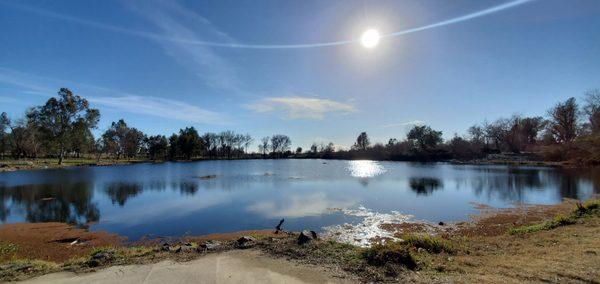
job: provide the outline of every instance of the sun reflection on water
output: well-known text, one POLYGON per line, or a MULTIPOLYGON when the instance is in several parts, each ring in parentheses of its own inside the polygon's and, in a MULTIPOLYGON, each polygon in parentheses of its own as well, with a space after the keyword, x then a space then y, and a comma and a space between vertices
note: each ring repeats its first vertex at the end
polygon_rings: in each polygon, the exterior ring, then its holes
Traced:
POLYGON ((380 163, 376 161, 364 160, 357 160, 353 161, 349 161, 348 164, 347 169, 353 177, 363 178, 367 178, 374 177, 381 174, 386 172, 386 170, 380 163))

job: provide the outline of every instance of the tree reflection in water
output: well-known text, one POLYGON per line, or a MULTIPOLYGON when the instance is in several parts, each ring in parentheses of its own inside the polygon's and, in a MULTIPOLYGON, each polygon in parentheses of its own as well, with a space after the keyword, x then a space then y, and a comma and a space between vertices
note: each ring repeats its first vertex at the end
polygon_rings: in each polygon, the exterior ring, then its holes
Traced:
POLYGON ((85 227, 88 223, 98 221, 100 217, 100 212, 96 203, 92 203, 93 189, 90 183, 80 182, 76 183, 23 185, 11 187, 4 186, 0 186, 0 195, 2 198, 1 215, 2 221, 6 220, 11 211, 25 211, 25 220, 29 222, 49 222, 51 221, 69 223, 85 227), (10 202, 9 206, 6 205, 10 202))
POLYGON ((436 178, 426 177, 419 178, 410 178, 409 183, 411 189, 418 195, 424 195, 426 196, 431 194, 435 191, 442 188, 443 184, 441 180, 436 178))

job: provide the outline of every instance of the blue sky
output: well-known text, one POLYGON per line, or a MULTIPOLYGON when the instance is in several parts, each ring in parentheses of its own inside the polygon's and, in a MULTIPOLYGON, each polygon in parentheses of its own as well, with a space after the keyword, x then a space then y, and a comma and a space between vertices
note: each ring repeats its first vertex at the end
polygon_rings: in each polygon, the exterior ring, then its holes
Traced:
POLYGON ((399 36, 383 38, 377 47, 368 50, 356 42, 336 46, 283 49, 233 47, 307 44, 357 39, 367 28, 375 28, 384 34, 425 26, 512 2, 483 0, 331 1, 55 1, 0 0, 0 109, 14 118, 22 116, 27 107, 41 104, 64 86, 89 99, 103 116, 97 132, 105 130, 111 122, 121 118, 149 134, 169 134, 190 125, 202 132, 228 129, 260 137, 278 133, 290 135, 294 146, 307 147, 314 141, 350 146, 360 131, 367 131, 374 142, 384 142, 393 137, 402 138, 412 123, 425 123, 444 132, 446 138, 463 133, 472 124, 514 114, 541 115, 552 105, 571 96, 580 97, 586 90, 600 87, 600 4, 598 0, 537 0, 468 20, 399 36))

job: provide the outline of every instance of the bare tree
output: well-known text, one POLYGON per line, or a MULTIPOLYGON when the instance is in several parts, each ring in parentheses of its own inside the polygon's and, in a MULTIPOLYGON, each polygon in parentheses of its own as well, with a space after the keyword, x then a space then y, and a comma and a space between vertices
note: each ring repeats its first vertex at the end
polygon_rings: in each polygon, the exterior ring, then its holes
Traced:
POLYGON ((7 130, 10 128, 11 122, 6 112, 2 112, 0 115, 0 158, 4 158, 4 153, 8 150, 9 142, 9 136, 7 130))
POLYGON ((270 144, 269 143, 271 138, 268 136, 261 138, 261 141, 258 147, 259 148, 259 152, 262 153, 263 157, 265 157, 268 152, 270 148, 270 144))
POLYGON ((587 116, 589 123, 591 133, 596 134, 600 133, 600 89, 594 89, 586 92, 585 97, 585 104, 583 108, 583 113, 587 116))
POLYGON ((272 151, 275 155, 279 157, 282 153, 288 151, 291 145, 291 140, 288 136, 280 134, 278 134, 271 137, 271 147, 272 151))
POLYGON ((548 115, 550 116, 550 121, 549 128, 558 143, 569 143, 577 136, 579 115, 578 108, 575 98, 571 97, 564 102, 558 104, 548 111, 548 115))

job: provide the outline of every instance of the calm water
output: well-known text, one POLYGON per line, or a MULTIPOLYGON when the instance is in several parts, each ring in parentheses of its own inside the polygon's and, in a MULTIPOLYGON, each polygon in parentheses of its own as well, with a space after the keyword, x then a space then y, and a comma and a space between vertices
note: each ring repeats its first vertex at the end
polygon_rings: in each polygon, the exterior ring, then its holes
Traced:
POLYGON ((176 236, 186 234, 194 235, 250 229, 273 228, 281 218, 285 218, 284 228, 292 230, 307 229, 320 230, 324 227, 346 223, 359 224, 365 215, 348 213, 358 209, 377 214, 389 214, 395 212, 413 215, 415 219, 435 222, 467 219, 469 214, 476 213, 473 203, 483 203, 498 207, 509 207, 518 202, 541 204, 559 203, 564 197, 584 199, 600 192, 600 170, 571 171, 534 167, 482 166, 393 162, 301 160, 246 160, 242 161, 213 161, 182 163, 144 164, 107 167, 96 167, 0 173, 0 219, 2 223, 59 221, 81 224, 92 222, 91 229, 114 232, 136 239, 143 236, 176 236), (197 177, 216 174, 215 179, 201 179, 197 177))

